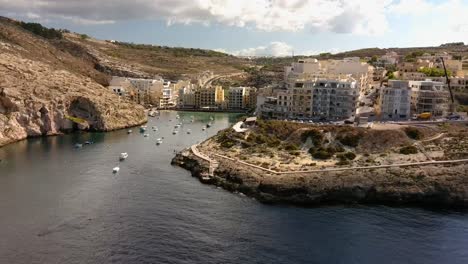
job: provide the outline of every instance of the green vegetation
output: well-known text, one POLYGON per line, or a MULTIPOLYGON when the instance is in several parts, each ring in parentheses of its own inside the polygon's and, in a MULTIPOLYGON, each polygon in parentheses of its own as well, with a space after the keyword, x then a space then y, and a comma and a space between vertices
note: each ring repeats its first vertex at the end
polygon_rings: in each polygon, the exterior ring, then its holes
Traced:
POLYGON ((273 120, 269 121, 259 120, 257 122, 258 130, 257 128, 257 133, 263 134, 269 137, 275 136, 277 138, 281 140, 285 140, 294 132, 304 126, 300 124, 288 122, 273 120))
POLYGON ((411 154, 416 154, 418 153, 418 149, 414 146, 410 145, 408 146, 402 147, 399 152, 400 152, 400 154, 408 155, 411 154))
POLYGON ((310 155, 311 154, 313 158, 318 159, 324 160, 329 159, 334 156, 334 152, 329 149, 325 148, 320 148, 318 149, 313 148, 309 149, 309 151, 310 155))
POLYGON ((38 23, 33 23, 19 22, 19 25, 24 29, 36 35, 43 37, 47 39, 61 39, 63 38, 61 30, 57 30, 53 28, 48 29, 50 28, 45 27, 38 23))
POLYGON ((83 40, 85 40, 89 38, 90 37, 86 34, 80 34, 80 38, 83 40))
POLYGON ((335 165, 339 166, 343 166, 350 165, 350 162, 347 160, 339 160, 335 165))
MULTIPOLYGON (((441 69, 433 68, 424 67, 418 70, 418 71, 425 74, 426 76, 433 77, 441 77, 445 76, 445 72, 444 69, 441 69)), ((447 70, 447 72, 448 76, 452 76, 452 74, 450 70, 447 70)))
POLYGON ((313 129, 315 130, 309 130, 302 133, 301 138, 304 143, 308 138, 311 138, 312 142, 315 146, 319 146, 321 145, 323 140, 323 136, 320 131, 313 129))
POLYGON ((412 139, 417 140, 419 140, 423 138, 423 134, 418 128, 412 127, 406 127, 404 130, 407 136, 412 139))
POLYGON ((237 136, 235 132, 232 128, 231 128, 219 132, 216 139, 219 144, 220 142, 221 147, 226 148, 231 148, 237 144, 238 140, 237 136))
POLYGON ((393 71, 388 71, 386 74, 386 76, 389 78, 387 79, 393 80, 391 79, 396 79, 396 78, 393 71))
POLYGON ((143 44, 138 44, 122 42, 115 42, 120 46, 132 49, 151 51, 162 51, 171 52, 174 56, 179 57, 188 57, 192 56, 199 57, 228 57, 231 56, 225 53, 210 50, 193 48, 189 48, 173 47, 153 45, 143 44))
POLYGON ((415 51, 405 56, 405 61, 410 62, 415 61, 416 58, 421 56, 425 53, 422 51, 415 51))
POLYGON ((377 55, 373 55, 369 61, 368 62, 369 64, 373 64, 377 62, 378 58, 378 56, 377 55))
POLYGON ((360 139, 362 138, 362 134, 358 133, 352 133, 354 134, 349 134, 338 136, 337 138, 339 142, 346 146, 353 147, 357 147, 359 144, 360 139))
POLYGON ((288 144, 286 144, 284 148, 287 151, 295 151, 299 150, 299 147, 297 145, 290 143, 288 144))
POLYGON ((350 161, 355 159, 357 155, 352 152, 347 152, 343 154, 338 154, 337 157, 338 159, 343 160, 350 160, 350 161))

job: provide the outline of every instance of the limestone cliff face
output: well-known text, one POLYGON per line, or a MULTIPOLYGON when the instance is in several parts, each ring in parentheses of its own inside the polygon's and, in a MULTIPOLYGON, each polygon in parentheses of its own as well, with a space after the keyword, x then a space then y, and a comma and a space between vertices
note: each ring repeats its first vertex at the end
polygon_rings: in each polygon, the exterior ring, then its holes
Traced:
POLYGON ((81 129, 101 131, 108 131, 138 125, 147 121, 143 108, 130 102, 124 101, 107 89, 89 78, 54 66, 46 62, 28 59, 22 55, 30 52, 17 45, 0 41, 0 146, 32 136, 52 135, 71 130, 81 129), (72 122, 73 117, 85 122, 72 122))

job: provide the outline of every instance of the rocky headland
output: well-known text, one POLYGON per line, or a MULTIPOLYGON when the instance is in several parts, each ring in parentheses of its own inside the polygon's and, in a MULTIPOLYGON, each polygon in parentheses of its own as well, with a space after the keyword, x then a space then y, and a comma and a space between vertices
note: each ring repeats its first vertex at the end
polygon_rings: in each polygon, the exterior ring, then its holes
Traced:
POLYGON ((288 127, 299 132, 285 131, 285 135, 290 135, 276 144, 260 141, 256 142, 248 139, 252 135, 258 136, 262 131, 282 125, 275 123, 270 126, 265 124, 244 135, 234 135, 231 129, 226 130, 195 147, 204 157, 195 154, 192 148, 179 152, 172 162, 188 170, 202 182, 219 186, 230 191, 243 193, 265 203, 288 203, 306 206, 316 206, 332 204, 374 204, 464 208, 468 207, 468 162, 464 161, 444 164, 429 164, 449 160, 464 160, 467 156, 467 148, 466 126, 455 126, 444 128, 431 128, 416 130, 404 128, 400 129, 375 131, 355 128, 325 127, 306 128, 294 125, 288 127), (343 139, 344 135, 361 135, 357 143, 343 139), (397 164, 418 163, 422 164, 413 166, 377 167, 397 164), (372 137, 380 138, 382 145, 373 147, 372 137), (401 149, 410 149, 409 146, 417 146, 415 152, 407 153, 401 149), (315 153, 320 151, 327 152, 329 156, 315 153), (386 138, 392 141, 385 145, 386 138), (296 143, 296 147, 288 146, 296 143), (342 142, 352 145, 348 146, 342 142))

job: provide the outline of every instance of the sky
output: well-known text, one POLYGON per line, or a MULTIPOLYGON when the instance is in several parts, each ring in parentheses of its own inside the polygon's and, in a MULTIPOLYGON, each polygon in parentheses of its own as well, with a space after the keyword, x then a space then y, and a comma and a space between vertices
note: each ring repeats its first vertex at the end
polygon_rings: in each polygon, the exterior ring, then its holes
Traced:
POLYGON ((450 42, 468 42, 468 0, 218 0, 0 0, 0 15, 20 20, 40 23, 49 27, 68 29, 75 32, 87 34, 96 38, 129 42, 170 46, 211 49, 242 56, 290 56, 294 51, 294 55, 313 55, 324 52, 335 53, 355 49, 377 47, 381 48, 398 47, 432 46, 450 42))

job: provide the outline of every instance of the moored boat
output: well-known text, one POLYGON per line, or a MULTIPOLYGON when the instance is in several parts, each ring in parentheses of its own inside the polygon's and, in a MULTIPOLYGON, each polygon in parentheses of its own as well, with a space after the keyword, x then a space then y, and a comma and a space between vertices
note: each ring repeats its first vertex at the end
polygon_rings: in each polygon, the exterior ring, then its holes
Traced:
POLYGON ((127 157, 128 159, 128 153, 124 152, 125 153, 121 153, 119 157, 119 160, 122 161, 126 159, 127 157))
POLYGON ((163 139, 159 138, 156 140, 156 145, 161 145, 163 141, 161 140, 163 139))

